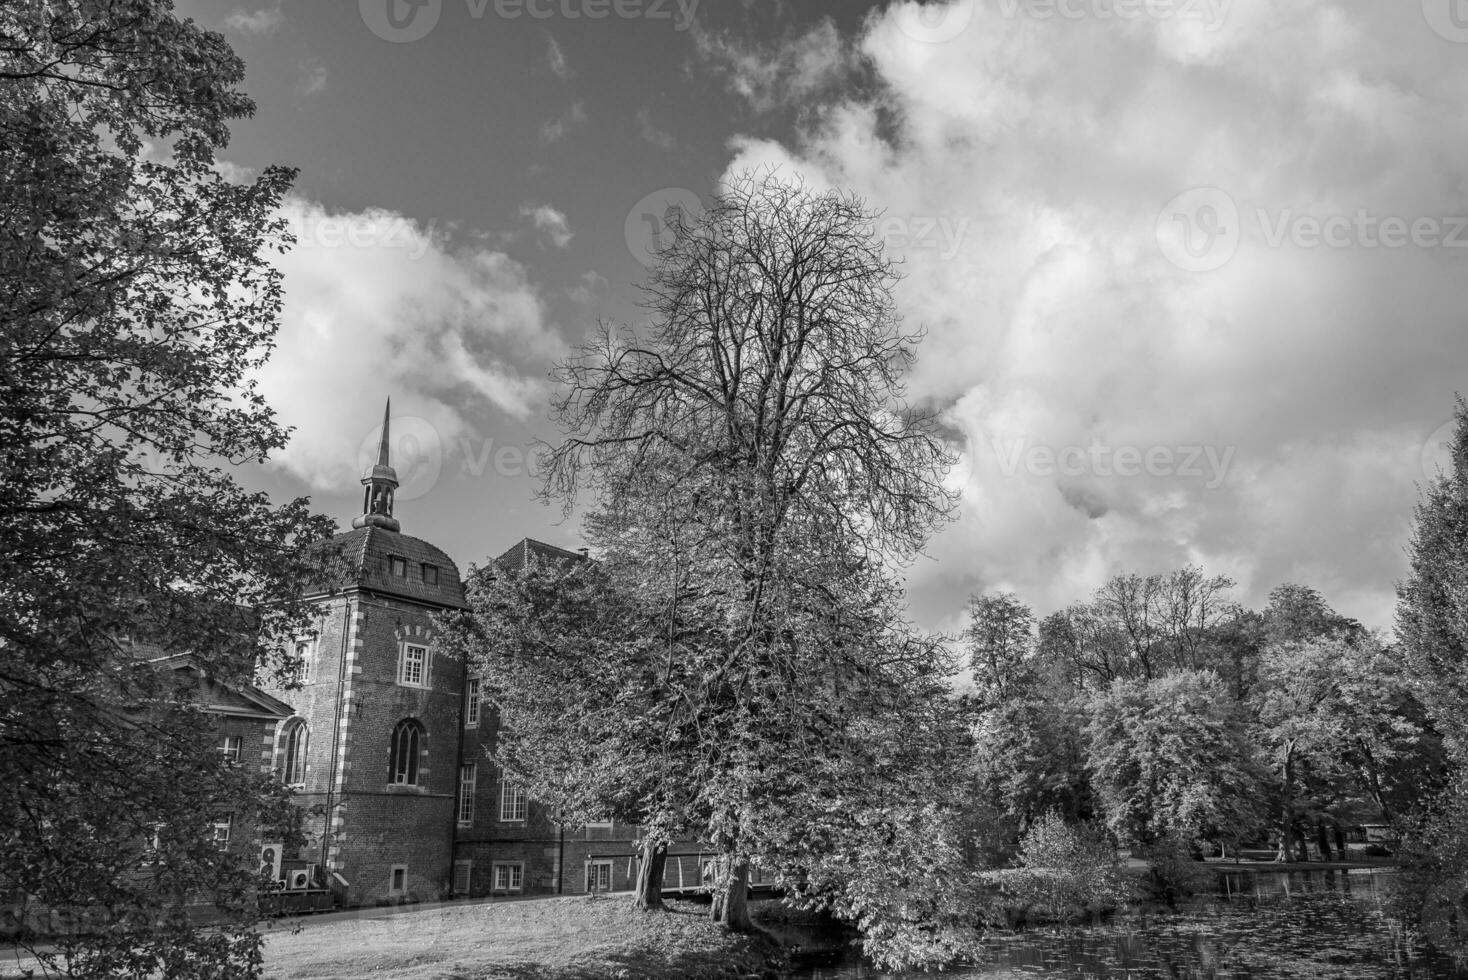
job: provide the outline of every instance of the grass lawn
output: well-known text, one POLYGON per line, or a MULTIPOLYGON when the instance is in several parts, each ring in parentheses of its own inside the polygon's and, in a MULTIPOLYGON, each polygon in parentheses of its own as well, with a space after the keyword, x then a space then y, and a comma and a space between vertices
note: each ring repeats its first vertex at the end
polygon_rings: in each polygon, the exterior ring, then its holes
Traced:
POLYGON ((705 978, 739 978, 770 975, 769 947, 763 937, 730 936, 708 922, 708 905, 673 901, 663 913, 640 913, 633 908, 630 894, 439 907, 384 916, 313 923, 306 919, 295 932, 287 921, 272 923, 265 936, 265 976, 274 980, 609 980, 701 980, 705 978))

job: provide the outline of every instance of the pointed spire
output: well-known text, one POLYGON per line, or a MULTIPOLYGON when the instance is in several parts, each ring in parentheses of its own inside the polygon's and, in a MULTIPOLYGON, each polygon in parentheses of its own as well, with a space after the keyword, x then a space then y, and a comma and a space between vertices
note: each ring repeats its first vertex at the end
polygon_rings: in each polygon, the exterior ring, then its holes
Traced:
POLYGON ((353 520, 353 528, 377 527, 392 531, 400 531, 400 524, 393 516, 393 495, 399 485, 396 473, 390 463, 390 396, 385 407, 377 462, 361 481, 364 487, 363 513, 353 520))
POLYGON ((390 467, 389 456, 390 434, 390 409, 391 401, 389 396, 386 401, 383 419, 381 439, 378 453, 377 466, 382 467, 390 467))

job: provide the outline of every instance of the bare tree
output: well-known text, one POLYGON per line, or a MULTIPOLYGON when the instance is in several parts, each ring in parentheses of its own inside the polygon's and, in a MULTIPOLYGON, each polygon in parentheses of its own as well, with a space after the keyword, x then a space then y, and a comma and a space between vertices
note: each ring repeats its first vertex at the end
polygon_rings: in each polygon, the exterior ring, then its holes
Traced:
POLYGON ((724 854, 715 914, 731 929, 748 928, 744 897, 761 808, 780 798, 791 766, 838 752, 841 717, 877 677, 918 676, 936 670, 931 645, 893 641, 902 630, 890 616, 870 615, 864 599, 885 592, 884 568, 910 558, 953 504, 940 480, 950 458, 923 415, 907 406, 903 381, 921 334, 902 329, 890 291, 898 278, 872 233, 875 215, 854 197, 834 192, 819 194, 769 173, 750 173, 726 186, 703 215, 679 228, 645 289, 651 324, 644 332, 602 329, 558 374, 565 387, 554 411, 568 438, 545 454, 546 494, 570 506, 583 489, 596 494, 587 534, 609 556, 644 569, 645 587, 667 597, 670 677, 689 678, 667 696, 669 727, 696 739, 707 832, 724 854), (693 646, 674 642, 681 616, 719 624, 723 642, 693 646))

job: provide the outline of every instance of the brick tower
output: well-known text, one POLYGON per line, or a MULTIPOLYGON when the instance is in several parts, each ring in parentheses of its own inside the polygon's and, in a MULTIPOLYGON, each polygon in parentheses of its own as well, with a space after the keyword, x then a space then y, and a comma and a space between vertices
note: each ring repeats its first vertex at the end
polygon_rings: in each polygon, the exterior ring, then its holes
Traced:
POLYGON ((296 787, 308 842, 292 864, 315 864, 319 879, 341 893, 349 905, 432 899, 447 894, 451 887, 464 685, 463 666, 436 653, 434 614, 466 608, 459 570, 445 551, 403 532, 393 509, 398 480, 389 458, 389 401, 376 463, 363 478, 363 507, 351 530, 333 537, 326 546, 339 561, 312 596, 316 609, 316 634, 297 640, 301 689, 276 693, 296 706, 297 714, 281 724, 276 737, 276 765, 284 781, 296 787))

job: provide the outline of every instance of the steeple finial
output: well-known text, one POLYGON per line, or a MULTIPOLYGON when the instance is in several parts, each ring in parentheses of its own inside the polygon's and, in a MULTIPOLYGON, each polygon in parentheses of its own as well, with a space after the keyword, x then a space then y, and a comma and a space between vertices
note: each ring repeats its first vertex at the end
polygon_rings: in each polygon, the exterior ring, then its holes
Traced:
POLYGON ((363 513, 353 520, 353 528, 373 526, 396 532, 400 530, 400 524, 393 516, 393 494, 399 485, 395 471, 390 463, 390 396, 385 407, 377 462, 361 481, 364 487, 363 513))
POLYGON ((381 438, 376 466, 383 467, 390 467, 389 457, 390 433, 390 409, 391 401, 389 396, 386 401, 384 412, 381 438))

